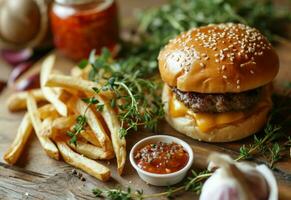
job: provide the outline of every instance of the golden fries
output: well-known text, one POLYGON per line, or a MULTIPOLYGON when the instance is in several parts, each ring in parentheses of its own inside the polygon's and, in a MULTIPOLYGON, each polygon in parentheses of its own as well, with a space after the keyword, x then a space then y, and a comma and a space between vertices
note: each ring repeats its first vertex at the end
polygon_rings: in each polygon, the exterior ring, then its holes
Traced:
POLYGON ((11 165, 16 163, 24 148, 29 136, 33 128, 41 145, 49 157, 59 160, 61 154, 65 162, 84 171, 102 181, 108 180, 111 174, 109 169, 94 160, 108 160, 116 157, 118 174, 122 174, 126 160, 126 143, 125 138, 119 137, 120 123, 116 113, 106 100, 114 98, 114 93, 110 91, 102 91, 97 94, 92 88, 101 88, 101 85, 95 82, 87 80, 88 74, 91 66, 87 66, 83 71, 76 67, 72 68, 70 76, 58 74, 52 74, 53 67, 56 59, 54 55, 50 55, 42 62, 40 78, 41 89, 35 89, 28 92, 21 92, 11 95, 8 100, 7 105, 10 111, 15 111, 27 109, 27 113, 24 117, 18 129, 16 137, 4 156, 4 160, 11 165), (90 106, 81 100, 81 97, 89 97, 94 96, 104 106, 102 111, 98 111, 94 109, 93 105, 90 106), (86 120, 84 124, 79 125, 76 118, 85 116, 86 120), (37 103, 42 101, 49 103, 38 108, 37 103), (76 140, 77 144, 74 144, 76 140))
POLYGON ((74 115, 67 117, 60 117, 53 120, 51 125, 51 129, 49 129, 48 135, 52 138, 53 138, 62 133, 65 134, 74 124, 76 120, 76 116, 74 115))
MULTIPOLYGON (((6 104, 8 108, 11 112, 19 111, 25 109, 26 109, 26 99, 28 92, 26 91, 22 92, 20 92, 12 94, 7 100, 7 102, 6 104)), ((46 100, 41 90, 39 89, 34 89, 30 91, 31 95, 34 97, 37 102, 46 101, 46 100)))
POLYGON ((71 150, 65 142, 59 139, 56 139, 55 141, 65 162, 77 168, 79 168, 91 175, 102 181, 107 181, 110 177, 110 170, 106 167, 100 164, 93 160, 87 158, 78 154, 71 150))
POLYGON ((59 159, 59 154, 58 150, 55 145, 47 136, 41 135, 42 124, 41 121, 39 111, 38 113, 36 102, 32 95, 28 94, 27 97, 27 105, 29 116, 31 120, 33 127, 38 138, 42 146, 48 155, 49 156, 57 160, 59 159))
POLYGON ((95 134, 100 144, 105 151, 113 151, 113 148, 110 140, 104 129, 102 124, 98 119, 93 110, 89 107, 87 107, 87 104, 82 101, 83 100, 77 99, 75 106, 75 109, 76 113, 81 114, 85 113, 85 116, 87 120, 87 122, 90 127, 95 134))
MULTIPOLYGON (((94 90, 91 88, 101 88, 101 84, 100 86, 98 83, 90 81, 75 77, 62 75, 56 74, 51 74, 48 78, 45 84, 45 86, 52 87, 59 87, 66 88, 70 93, 70 90, 75 90, 80 91, 93 95, 95 94, 94 90)), ((109 91, 101 91, 101 94, 109 99, 111 99, 113 94, 109 91)))
MULTIPOLYGON (((31 134, 32 130, 32 125, 30 117, 28 113, 26 113, 23 118, 18 130, 17 134, 14 140, 6 152, 3 157, 6 162, 10 164, 14 164, 16 163, 24 148, 27 141, 31 134)), ((39 113, 42 118, 50 119, 51 118, 46 118, 48 115, 48 113, 51 113, 51 116, 54 116, 54 113, 55 109, 50 105, 46 105, 38 109, 39 113)), ((26 98, 25 96, 25 100, 26 102, 26 98)))
POLYGON ((43 120, 47 118, 57 118, 59 115, 54 106, 50 104, 47 104, 43 106, 38 109, 39 115, 42 121, 43 120))
POLYGON ((72 126, 73 126, 76 120, 77 115, 73 115, 66 117, 62 117, 54 119, 53 124, 54 125, 52 125, 54 129, 64 130, 68 129, 72 126))
POLYGON ((5 153, 4 155, 4 159, 7 163, 11 164, 15 164, 17 161, 22 152, 29 137, 32 131, 32 126, 30 118, 28 114, 25 114, 24 118, 23 118, 18 130, 17 134, 13 142, 5 153))
POLYGON ((52 132, 52 128, 53 120, 50 116, 49 118, 44 119, 42 123, 41 131, 41 135, 48 137, 51 137, 52 132))
POLYGON ((94 146, 94 145, 79 141, 78 141, 77 145, 75 145, 69 142, 67 142, 68 145, 77 152, 85 156, 94 160, 100 159, 104 159, 106 160, 114 158, 114 153, 112 152, 104 151, 102 148, 94 146))
POLYGON ((104 106, 102 111, 101 114, 105 121, 110 131, 113 148, 116 156, 118 172, 120 176, 121 175, 123 171, 126 160, 126 142, 125 138, 122 138, 119 136, 120 124, 116 115, 113 109, 109 106, 107 102, 104 101, 101 97, 97 95, 96 97, 100 103, 102 103, 104 106))
POLYGON ((80 135, 86 140, 92 144, 98 147, 101 147, 100 143, 96 137, 96 136, 92 130, 84 130, 82 131, 81 131, 80 135))
MULTIPOLYGON (((76 121, 76 115, 71 115, 73 116, 65 117, 60 117, 53 120, 51 129, 50 130, 51 132, 49 133, 50 137, 54 137, 58 134, 64 133, 62 134, 64 134, 69 130, 70 130, 76 121)), ((100 143, 96 137, 96 135, 90 129, 86 129, 80 132, 80 136, 89 142, 97 147, 101 147, 100 143)))
POLYGON ((51 55, 44 60, 44 61, 41 67, 40 78, 41 85, 41 89, 45 97, 50 103, 54 105, 59 114, 63 116, 67 116, 68 114, 68 110, 66 105, 58 98, 59 96, 56 92, 56 91, 51 88, 47 87, 45 87, 45 84, 48 78, 48 77, 52 71, 55 61, 55 56, 51 55))

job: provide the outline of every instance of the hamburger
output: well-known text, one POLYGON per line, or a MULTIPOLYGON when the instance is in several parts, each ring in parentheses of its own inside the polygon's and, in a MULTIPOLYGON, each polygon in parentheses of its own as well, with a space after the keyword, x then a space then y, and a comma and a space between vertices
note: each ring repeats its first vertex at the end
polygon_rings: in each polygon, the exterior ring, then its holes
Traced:
POLYGON ((171 126, 178 131, 195 139, 210 142, 225 142, 239 140, 259 131, 263 127, 267 120, 268 114, 272 106, 271 96, 272 88, 271 82, 279 71, 279 60, 277 55, 269 41, 256 29, 243 24, 225 23, 205 26, 192 29, 179 35, 173 39, 161 50, 158 58, 161 77, 164 83, 162 98, 166 115, 166 119, 171 126))

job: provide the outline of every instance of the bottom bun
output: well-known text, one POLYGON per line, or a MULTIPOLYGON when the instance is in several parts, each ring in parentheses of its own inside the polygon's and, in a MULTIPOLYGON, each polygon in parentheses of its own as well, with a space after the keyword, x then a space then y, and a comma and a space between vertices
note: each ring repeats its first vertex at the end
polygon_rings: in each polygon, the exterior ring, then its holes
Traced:
MULTIPOLYGON (((243 120, 238 121, 234 124, 225 125, 225 126, 213 129, 208 132, 204 132, 200 131, 196 125, 196 122, 194 118, 186 115, 182 117, 172 117, 169 113, 169 102, 170 98, 173 94, 170 88, 165 83, 163 90, 162 98, 166 115, 166 120, 175 130, 188 136, 195 139, 208 142, 226 142, 235 141, 244 138, 253 134, 257 132, 262 129, 267 120, 268 114, 272 106, 270 87, 267 86, 264 88, 261 100, 268 103, 261 109, 257 112, 255 112, 243 120)), ((256 110, 257 106, 252 109, 256 110)))

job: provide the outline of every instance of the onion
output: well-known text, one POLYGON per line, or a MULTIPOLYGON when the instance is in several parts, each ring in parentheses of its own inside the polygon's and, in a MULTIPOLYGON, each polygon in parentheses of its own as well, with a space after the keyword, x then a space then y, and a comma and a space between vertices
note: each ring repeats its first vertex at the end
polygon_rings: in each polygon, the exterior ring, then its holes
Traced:
POLYGON ((25 79, 23 79, 17 82, 14 86, 15 90, 20 91, 28 90, 36 88, 39 88, 40 86, 40 80, 39 82, 40 77, 39 73, 35 74, 34 74, 29 77, 25 79))
POLYGON ((33 62, 31 61, 26 61, 28 62, 21 63, 16 66, 15 67, 10 74, 8 80, 8 85, 10 86, 14 84, 18 78, 22 75, 32 66, 33 62))
POLYGON ((3 50, 1 51, 1 55, 6 62, 14 66, 21 63, 22 62, 27 61, 33 54, 33 53, 32 49, 28 48, 27 49, 19 50, 20 51, 10 50, 3 50))

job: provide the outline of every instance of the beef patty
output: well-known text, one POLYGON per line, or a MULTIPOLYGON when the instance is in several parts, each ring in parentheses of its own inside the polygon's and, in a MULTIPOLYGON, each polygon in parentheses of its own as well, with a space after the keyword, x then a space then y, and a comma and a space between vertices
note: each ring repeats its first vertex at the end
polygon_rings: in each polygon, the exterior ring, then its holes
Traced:
POLYGON ((235 111, 242 111, 247 109, 255 105, 259 101, 262 88, 259 88, 239 93, 212 94, 205 93, 189 92, 185 92, 181 91, 176 88, 172 88, 172 91, 176 94, 176 98, 180 101, 184 103, 187 107, 197 113, 200 112, 206 112, 217 113, 235 111))

